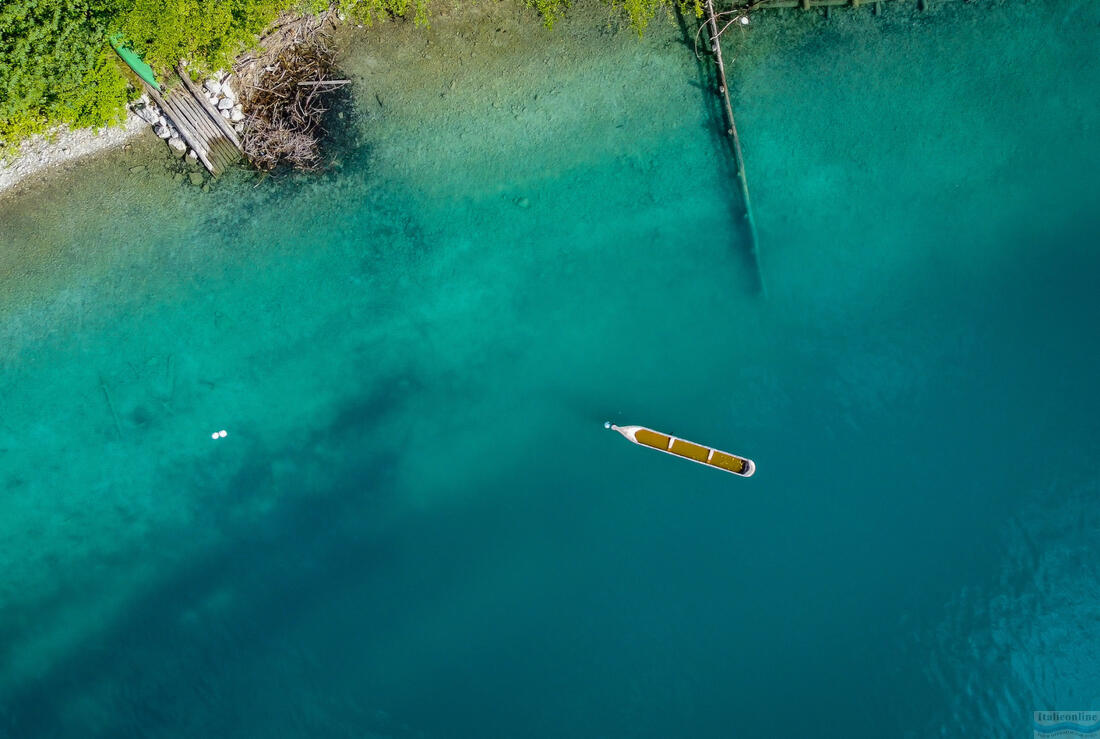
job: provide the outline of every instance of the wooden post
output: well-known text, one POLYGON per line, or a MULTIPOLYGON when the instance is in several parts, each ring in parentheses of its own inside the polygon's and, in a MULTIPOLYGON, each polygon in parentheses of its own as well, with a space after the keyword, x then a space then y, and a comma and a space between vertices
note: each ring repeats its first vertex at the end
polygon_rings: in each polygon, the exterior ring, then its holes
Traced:
POLYGON ((220 170, 229 165, 239 156, 237 151, 208 117, 192 100, 185 96, 170 96, 167 100, 180 114, 185 116, 192 126, 203 140, 209 151, 211 160, 220 170))
POLYGON ((751 249, 755 264, 761 293, 766 296, 767 292, 760 262, 757 233, 746 174, 743 155, 732 109, 727 78, 725 70, 713 0, 706 0, 706 21, 711 39, 711 49, 715 57, 721 93, 723 97, 725 112, 728 125, 727 133, 731 136, 738 181, 743 199, 751 249))
POLYGON ((186 71, 181 65, 177 69, 179 75, 185 86, 195 99, 199 101, 206 111, 237 150, 242 146, 234 130, 225 120, 190 79, 186 71))
MULTIPOLYGON (((218 173, 216 168, 207 156, 205 148, 196 134, 192 132, 185 120, 174 120, 173 122, 185 142, 195 151, 197 156, 207 170, 216 177, 218 173)), ((154 88, 143 81, 146 91, 163 112, 171 112, 170 107, 158 92, 154 88)))
POLYGON ((107 387, 101 375, 100 378, 100 385, 112 417, 118 438, 122 439, 122 434, 118 416, 107 387))
POLYGON ((170 111, 177 117, 185 121, 201 141, 206 150, 211 163, 218 169, 218 173, 235 158, 235 152, 227 146, 227 142, 215 126, 187 95, 170 94, 165 99, 170 111))
POLYGON ((169 102, 174 103, 181 113, 185 114, 196 128, 197 132, 204 137, 210 149, 212 162, 216 151, 219 166, 227 166, 236 159, 238 153, 221 131, 212 121, 206 113, 193 99, 182 94, 174 97, 169 95, 169 102))

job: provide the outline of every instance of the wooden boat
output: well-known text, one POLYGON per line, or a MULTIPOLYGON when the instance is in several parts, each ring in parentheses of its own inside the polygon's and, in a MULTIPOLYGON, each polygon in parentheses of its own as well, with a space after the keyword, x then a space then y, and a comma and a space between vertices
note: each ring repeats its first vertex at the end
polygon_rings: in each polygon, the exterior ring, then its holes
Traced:
POLYGON ((605 428, 616 431, 633 443, 651 448, 744 477, 751 477, 755 471, 755 463, 751 460, 655 431, 648 428, 634 425, 621 427, 606 421, 605 428))

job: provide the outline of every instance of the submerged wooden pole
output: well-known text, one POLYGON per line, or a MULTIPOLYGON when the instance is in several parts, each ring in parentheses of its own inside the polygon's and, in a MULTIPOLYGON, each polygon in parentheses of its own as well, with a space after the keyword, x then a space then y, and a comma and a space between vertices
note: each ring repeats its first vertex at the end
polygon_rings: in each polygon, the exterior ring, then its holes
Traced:
MULTIPOLYGON (((827 14, 830 7, 858 7, 864 2, 873 2, 877 13, 881 12, 881 4, 887 0, 751 0, 751 2, 737 3, 737 8, 746 10, 798 8, 805 10, 820 7, 824 8, 827 14)), ((923 11, 930 9, 933 0, 917 0, 917 9, 923 11)), ((902 2, 908 0, 889 0, 893 2, 902 2)), ((966 2, 970 0, 962 0, 966 2)))
POLYGON ((743 155, 732 108, 722 52, 719 39, 719 33, 713 0, 706 0, 705 7, 707 28, 711 41, 711 49, 715 57, 721 94, 722 94, 728 127, 727 132, 731 139, 737 173, 737 177, 745 208, 745 214, 750 240, 750 246, 756 268, 761 294, 767 295, 766 285, 763 276, 759 253, 757 232, 747 179, 743 155))

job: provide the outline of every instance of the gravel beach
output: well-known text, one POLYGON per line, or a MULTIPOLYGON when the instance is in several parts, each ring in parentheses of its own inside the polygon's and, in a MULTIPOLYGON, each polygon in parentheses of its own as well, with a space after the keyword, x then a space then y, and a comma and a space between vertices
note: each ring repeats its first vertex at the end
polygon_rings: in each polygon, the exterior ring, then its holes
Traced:
POLYGON ((70 129, 62 127, 47 134, 33 136, 24 141, 14 157, 0 161, 0 196, 25 179, 63 164, 70 163, 86 156, 118 147, 135 137, 143 130, 148 128, 148 124, 130 111, 122 125, 90 129, 70 129))

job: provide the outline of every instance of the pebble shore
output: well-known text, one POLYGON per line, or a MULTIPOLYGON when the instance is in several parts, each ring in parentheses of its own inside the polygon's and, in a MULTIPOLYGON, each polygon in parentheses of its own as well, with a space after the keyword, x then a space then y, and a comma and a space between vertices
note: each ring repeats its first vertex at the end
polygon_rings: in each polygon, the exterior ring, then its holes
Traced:
POLYGON ((121 125, 104 127, 96 129, 70 129, 62 126, 46 134, 32 136, 22 142, 16 155, 0 162, 0 194, 27 178, 62 164, 72 162, 86 156, 119 147, 145 130, 148 124, 130 110, 121 125))
MULTIPOLYGON (((72 129, 62 126, 46 134, 35 135, 22 142, 15 156, 0 161, 0 194, 28 178, 60 165, 73 162, 83 157, 117 148, 147 129, 165 141, 178 156, 196 159, 196 154, 189 149, 173 126, 154 103, 144 96, 130 105, 122 125, 82 129, 72 129)), ((203 83, 203 93, 224 118, 240 133, 243 129, 244 114, 234 89, 232 77, 220 71, 203 83)))

